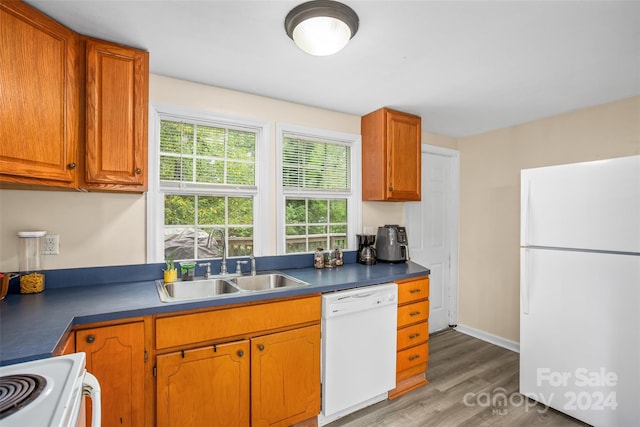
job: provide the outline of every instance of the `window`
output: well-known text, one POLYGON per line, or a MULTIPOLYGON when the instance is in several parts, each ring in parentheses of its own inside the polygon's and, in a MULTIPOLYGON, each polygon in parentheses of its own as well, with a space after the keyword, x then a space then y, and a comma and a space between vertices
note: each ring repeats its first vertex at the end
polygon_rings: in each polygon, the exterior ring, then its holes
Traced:
POLYGON ((160 229, 163 240, 162 259, 208 259, 222 256, 220 234, 213 231, 220 230, 224 232, 227 256, 246 256, 254 253, 260 256, 262 240, 256 222, 261 203, 259 183, 260 159, 264 144, 265 125, 216 117, 190 112, 177 114, 168 107, 169 112, 161 111, 157 117, 157 183, 158 199, 155 203, 156 208, 162 211, 161 220, 157 220, 156 230, 160 229))
POLYGON ((359 228, 360 204, 359 183, 352 172, 359 164, 359 135, 340 134, 321 130, 309 129, 285 125, 280 127, 278 131, 280 151, 279 186, 281 206, 279 215, 282 233, 279 233, 278 253, 288 253, 311 252, 320 246, 324 249, 338 247, 345 249, 353 248, 352 237, 359 228))

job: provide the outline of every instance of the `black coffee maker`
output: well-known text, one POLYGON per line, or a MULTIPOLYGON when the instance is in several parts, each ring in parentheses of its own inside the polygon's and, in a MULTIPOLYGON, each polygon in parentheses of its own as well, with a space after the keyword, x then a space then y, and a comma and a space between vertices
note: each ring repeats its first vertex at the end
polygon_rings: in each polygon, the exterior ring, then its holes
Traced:
POLYGON ((371 265, 376 264, 376 251, 374 247, 376 236, 374 235, 364 235, 357 234, 358 243, 359 247, 357 255, 357 262, 363 264, 367 265, 371 265))

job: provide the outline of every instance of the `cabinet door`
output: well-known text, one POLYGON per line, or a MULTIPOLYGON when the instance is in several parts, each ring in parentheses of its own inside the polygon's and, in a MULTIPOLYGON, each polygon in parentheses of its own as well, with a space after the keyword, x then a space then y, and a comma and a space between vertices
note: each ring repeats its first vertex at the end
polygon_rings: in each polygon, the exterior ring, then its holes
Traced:
POLYGON ((95 187, 103 189, 146 191, 147 182, 148 84, 148 53, 143 51, 92 39, 86 39, 86 98, 85 185, 89 188, 95 187))
MULTIPOLYGON (((128 426, 135 427, 144 425, 144 330, 143 321, 126 324, 89 329, 76 332, 76 350, 87 354, 87 371, 91 372, 99 380, 101 388, 102 427, 119 426, 128 426)), ((87 408, 87 420, 91 420, 90 403, 87 408)))
POLYGON ((267 426, 287 426, 314 416, 320 412, 320 326, 316 325, 259 337, 252 339, 251 382, 252 391, 251 404, 252 427, 267 426))
POLYGON ((222 345, 212 346, 157 356, 157 427, 203 426, 216 427, 249 426, 249 372, 250 366, 249 341, 245 340, 222 345))
POLYGON ((14 1, 0 1, 0 34, 1 38, 0 59, 0 181, 5 181, 71 187, 75 186, 78 141, 79 95, 77 53, 78 37, 75 33, 22 2, 14 1))
POLYGON ((388 110, 387 115, 387 151, 388 173, 387 200, 417 201, 421 200, 421 121, 419 117, 388 110))

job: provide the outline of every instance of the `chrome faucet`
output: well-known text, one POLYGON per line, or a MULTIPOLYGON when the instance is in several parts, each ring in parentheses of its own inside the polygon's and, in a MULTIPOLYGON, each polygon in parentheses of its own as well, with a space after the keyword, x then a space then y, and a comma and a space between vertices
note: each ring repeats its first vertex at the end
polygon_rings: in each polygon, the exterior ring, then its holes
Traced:
POLYGON ((211 273, 211 264, 210 262, 206 262, 204 263, 199 263, 198 266, 202 267, 206 267, 206 269, 204 273, 204 279, 208 279, 210 277, 211 273))
POLYGON ((253 253, 251 253, 250 258, 251 271, 251 275, 254 276, 256 275, 256 262, 255 257, 253 253))
POLYGON ((223 230, 218 228, 213 228, 210 233, 207 242, 207 247, 210 249, 214 240, 213 235, 216 231, 220 234, 222 246, 222 256, 220 274, 222 275, 227 274, 226 255, 226 244, 224 232, 223 230))

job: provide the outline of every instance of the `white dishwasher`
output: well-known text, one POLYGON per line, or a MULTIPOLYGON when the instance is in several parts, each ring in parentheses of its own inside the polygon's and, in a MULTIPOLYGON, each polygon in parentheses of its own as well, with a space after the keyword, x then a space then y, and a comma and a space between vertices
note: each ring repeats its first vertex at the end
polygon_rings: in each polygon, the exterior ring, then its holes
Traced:
POLYGON ((396 368, 397 318, 397 283, 389 283, 326 294, 322 295, 322 351, 321 355, 322 375, 322 410, 318 417, 318 425, 324 425, 355 411, 387 398, 388 391, 395 388, 396 368))

